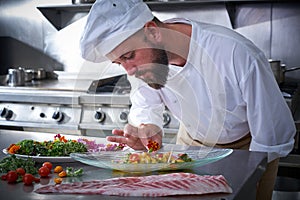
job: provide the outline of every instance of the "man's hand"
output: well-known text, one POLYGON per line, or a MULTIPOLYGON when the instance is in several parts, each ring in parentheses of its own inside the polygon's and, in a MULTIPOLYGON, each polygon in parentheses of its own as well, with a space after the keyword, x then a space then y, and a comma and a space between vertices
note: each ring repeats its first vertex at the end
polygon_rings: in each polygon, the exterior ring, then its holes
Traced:
POLYGON ((111 132, 116 136, 109 136, 108 135, 107 140, 111 142, 115 142, 125 144, 131 148, 137 150, 148 150, 147 145, 149 141, 156 141, 159 145, 160 148, 162 144, 162 130, 157 126, 153 124, 142 124, 138 127, 135 127, 129 124, 127 124, 124 128, 124 130, 121 130, 115 129, 111 132))

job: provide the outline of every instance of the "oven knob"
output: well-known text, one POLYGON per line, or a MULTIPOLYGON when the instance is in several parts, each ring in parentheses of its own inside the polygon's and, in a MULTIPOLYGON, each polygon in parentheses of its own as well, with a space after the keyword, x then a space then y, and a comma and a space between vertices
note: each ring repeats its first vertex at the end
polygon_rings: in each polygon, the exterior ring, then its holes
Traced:
POLYGON ((128 119, 129 111, 122 111, 119 116, 119 121, 123 123, 127 123, 128 121, 128 119))
POLYGON ((98 110, 95 112, 94 119, 98 122, 103 122, 104 121, 106 116, 104 112, 100 110, 98 110))
POLYGON ((10 110, 6 108, 2 108, 0 111, 0 115, 1 117, 6 119, 7 120, 11 119, 13 115, 13 111, 10 110))
POLYGON ((58 122, 62 122, 64 118, 64 114, 60 111, 55 111, 52 116, 52 120, 53 119, 58 122))
POLYGON ((166 126, 170 123, 171 119, 170 115, 167 113, 163 113, 163 126, 166 126))

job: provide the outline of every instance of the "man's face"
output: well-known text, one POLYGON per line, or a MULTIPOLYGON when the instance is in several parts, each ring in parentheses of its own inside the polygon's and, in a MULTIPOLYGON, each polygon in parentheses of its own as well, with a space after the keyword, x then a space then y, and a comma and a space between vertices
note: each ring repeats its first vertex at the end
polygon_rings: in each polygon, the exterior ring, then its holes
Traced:
POLYGON ((151 60, 152 61, 139 67, 135 74, 135 77, 139 78, 145 82, 151 87, 155 89, 161 89, 166 83, 169 70, 168 63, 168 58, 165 50, 156 48, 150 49, 151 53, 148 55, 151 60))
POLYGON ((143 37, 138 37, 139 35, 130 38, 124 42, 120 45, 107 56, 114 62, 123 66, 129 75, 133 75, 147 83, 151 87, 155 89, 161 89, 166 83, 169 70, 168 64, 169 62, 166 51, 163 48, 148 41, 143 37), (119 54, 121 56, 115 56, 119 54), (115 60, 113 56, 117 58, 115 60))

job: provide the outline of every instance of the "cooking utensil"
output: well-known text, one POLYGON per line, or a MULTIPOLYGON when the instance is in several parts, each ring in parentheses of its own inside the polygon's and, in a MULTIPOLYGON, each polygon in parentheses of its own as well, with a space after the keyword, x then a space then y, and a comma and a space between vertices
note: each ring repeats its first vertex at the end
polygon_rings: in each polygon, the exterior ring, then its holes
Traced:
POLYGON ((25 82, 27 82, 32 81, 34 77, 34 73, 33 70, 29 69, 28 69, 26 70, 25 71, 25 82))
POLYGON ((25 83, 25 73, 23 68, 16 69, 12 68, 8 70, 9 74, 8 72, 9 79, 8 77, 8 85, 11 86, 23 86, 25 83))
POLYGON ((270 58, 269 62, 274 75, 276 80, 278 84, 283 83, 285 80, 285 73, 287 72, 296 71, 294 70, 299 70, 300 68, 300 67, 295 67, 287 69, 286 70, 286 65, 281 63, 281 61, 279 60, 271 60, 270 58))
POLYGON ((169 159, 168 157, 167 163, 170 163, 172 157, 173 151, 173 147, 170 152, 169 159))
POLYGON ((285 73, 288 72, 295 71, 300 69, 300 67, 294 67, 287 69, 285 69, 285 65, 283 65, 285 64, 281 65, 282 70, 281 83, 285 81, 285 73))
POLYGON ((0 75, 0 85, 2 86, 7 84, 8 82, 8 74, 4 75, 0 75))
POLYGON ((39 69, 33 70, 33 75, 34 73, 33 78, 35 80, 41 80, 46 79, 46 73, 45 69, 41 68, 37 68, 39 69))
POLYGON ((270 66, 277 82, 278 83, 280 83, 281 75, 281 61, 279 60, 269 60, 270 66))

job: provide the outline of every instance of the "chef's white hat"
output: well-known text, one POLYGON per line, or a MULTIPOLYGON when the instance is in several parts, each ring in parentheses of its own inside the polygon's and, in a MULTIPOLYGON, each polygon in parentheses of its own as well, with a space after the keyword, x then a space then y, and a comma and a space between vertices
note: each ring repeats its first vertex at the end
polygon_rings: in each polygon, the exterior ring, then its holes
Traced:
POLYGON ((89 61, 94 62, 102 62, 108 59, 104 56, 107 54, 124 41, 139 30, 144 26, 146 22, 151 21, 154 17, 151 11, 145 3, 141 0, 97 0, 93 5, 88 15, 86 24, 82 34, 80 42, 81 54, 83 58, 89 61))

